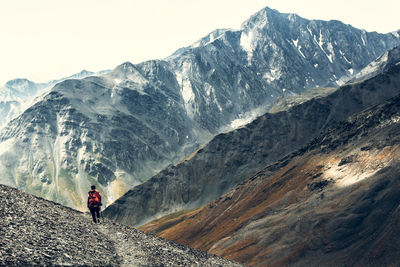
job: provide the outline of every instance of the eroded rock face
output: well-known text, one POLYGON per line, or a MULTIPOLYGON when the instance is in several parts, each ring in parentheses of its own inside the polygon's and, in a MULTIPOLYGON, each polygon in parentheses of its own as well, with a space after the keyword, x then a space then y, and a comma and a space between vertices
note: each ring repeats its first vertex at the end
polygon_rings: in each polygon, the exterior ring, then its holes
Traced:
POLYGON ((8 186, 0 185, 0 238, 0 266, 36 266, 40 265, 47 266, 240 266, 240 265, 209 254, 162 239, 125 226, 114 224, 106 220, 99 224, 93 224, 90 216, 60 205, 22 192, 8 186))
POLYGON ((196 248, 250 265, 259 266, 395 266, 400 265, 400 253, 397 248, 400 244, 400 178, 400 94, 382 104, 373 107, 336 124, 323 132, 309 144, 268 166, 233 189, 200 209, 163 218, 145 225, 142 229, 196 248))

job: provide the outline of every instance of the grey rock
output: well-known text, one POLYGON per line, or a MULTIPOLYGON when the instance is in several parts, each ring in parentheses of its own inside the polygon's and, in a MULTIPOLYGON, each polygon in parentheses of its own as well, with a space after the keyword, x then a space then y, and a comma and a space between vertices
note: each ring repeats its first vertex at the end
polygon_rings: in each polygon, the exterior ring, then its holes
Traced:
POLYGON ((0 266, 7 266, 138 266, 242 266, 215 256, 144 233, 133 228, 120 225, 104 220, 99 224, 93 224, 89 215, 28 194, 7 186, 0 185, 0 215, 2 219, 0 223, 0 266))

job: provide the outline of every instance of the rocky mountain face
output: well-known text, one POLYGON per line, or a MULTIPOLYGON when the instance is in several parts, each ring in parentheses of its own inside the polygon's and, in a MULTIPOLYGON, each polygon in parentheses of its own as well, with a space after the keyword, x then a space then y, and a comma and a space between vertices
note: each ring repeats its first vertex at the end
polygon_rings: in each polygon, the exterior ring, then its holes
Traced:
MULTIPOLYGON (((400 179, 400 94, 376 106, 352 116, 348 120, 336 123, 300 149, 266 167, 228 192, 198 210, 172 215, 145 225, 142 229, 193 247, 253 266, 396 266, 400 264, 400 253, 397 248, 400 244, 400 179)), ((390 71, 400 78, 400 65, 390 71)))
MULTIPOLYGON (((216 134, 246 124, 270 108, 278 96, 296 94, 310 88, 339 84, 390 48, 400 43, 399 35, 394 33, 382 34, 365 32, 339 22, 310 21, 293 14, 285 14, 266 8, 254 15, 238 30, 217 30, 190 47, 183 48, 164 60, 154 60, 135 65, 128 63, 122 64, 111 72, 100 76, 76 80, 69 80, 59 83, 20 116, 9 123, 0 132, 0 182, 76 208, 83 209, 88 185, 95 184, 105 196, 108 204, 134 186, 143 182, 170 164, 189 154, 216 134)), ((200 202, 209 201, 216 194, 223 192, 235 183, 234 179, 200 202)))
POLYGON ((241 265, 218 257, 144 233, 135 229, 105 221, 100 224, 92 224, 91 216, 46 200, 24 193, 8 186, 0 185, 0 236, 0 266, 7 266, 239 266, 241 265))
POLYGON ((315 98, 284 111, 271 114, 267 113, 249 124, 235 131, 218 135, 205 146, 178 164, 171 166, 157 174, 146 182, 132 189, 105 210, 106 216, 122 223, 130 225, 140 225, 152 219, 174 212, 197 208, 216 198, 261 169, 307 143, 317 136, 320 132, 335 123, 346 119, 351 115, 395 96, 400 93, 400 65, 398 64, 373 78, 359 83, 350 84, 342 87, 325 97, 315 98))
POLYGON ((22 113, 23 110, 31 105, 34 100, 34 98, 48 91, 56 84, 67 79, 81 79, 90 76, 95 75, 99 75, 107 72, 108 71, 103 71, 96 73, 84 70, 81 72, 62 79, 55 80, 45 83, 35 83, 26 79, 22 79, 18 78, 7 82, 4 86, 0 87, 0 128, 8 122, 22 113))
POLYGON ((167 59, 175 69, 189 114, 203 126, 213 129, 224 127, 229 121, 233 127, 242 121, 250 122, 249 118, 254 118, 265 113, 277 97, 300 93, 310 88, 321 87, 338 87, 367 65, 388 50, 400 44, 399 32, 385 34, 371 33, 363 31, 337 21, 308 20, 293 14, 282 14, 275 10, 265 8, 243 23, 239 31, 223 29, 216 30, 193 45, 179 50, 167 59))

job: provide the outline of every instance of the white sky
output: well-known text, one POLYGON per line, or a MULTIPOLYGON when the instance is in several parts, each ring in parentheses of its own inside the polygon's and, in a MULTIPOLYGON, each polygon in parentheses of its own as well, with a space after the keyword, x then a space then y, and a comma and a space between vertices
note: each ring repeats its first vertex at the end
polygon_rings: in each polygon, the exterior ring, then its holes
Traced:
POLYGON ((27 78, 35 82, 42 82, 68 76, 84 69, 95 71, 113 68, 126 61, 137 63, 147 60, 167 57, 180 47, 188 46, 217 28, 228 28, 239 29, 241 24, 253 14, 266 6, 276 9, 282 13, 296 13, 305 18, 326 20, 335 19, 362 29, 384 33, 400 29, 400 0, 382 0, 378 1, 362 0, 332 0, 328 1, 314 0, 185 0, 0 0, 0 86, 9 80, 19 77, 27 78))

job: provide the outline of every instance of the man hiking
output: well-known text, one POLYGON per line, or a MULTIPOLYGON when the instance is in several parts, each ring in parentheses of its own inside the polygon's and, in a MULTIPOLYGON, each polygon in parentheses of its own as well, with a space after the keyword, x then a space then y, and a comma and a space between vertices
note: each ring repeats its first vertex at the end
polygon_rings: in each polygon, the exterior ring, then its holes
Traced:
POLYGON ((95 190, 97 189, 96 188, 93 184, 91 187, 91 189, 88 193, 88 201, 87 205, 92 215, 92 216, 94 223, 100 223, 100 206, 102 205, 101 200, 101 196, 99 192, 95 190), (97 221, 96 219, 97 216, 97 221))

